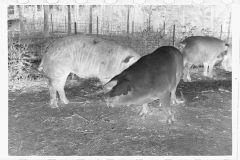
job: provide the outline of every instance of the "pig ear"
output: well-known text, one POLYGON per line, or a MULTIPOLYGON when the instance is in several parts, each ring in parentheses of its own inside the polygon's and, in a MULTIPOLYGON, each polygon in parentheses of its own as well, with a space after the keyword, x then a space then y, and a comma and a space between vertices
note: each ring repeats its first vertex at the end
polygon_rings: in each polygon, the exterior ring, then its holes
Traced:
POLYGON ((133 56, 130 56, 126 57, 123 61, 123 63, 128 63, 134 60, 134 57, 133 56))
POLYGON ((180 47, 184 48, 186 44, 185 42, 181 42, 179 43, 180 47))
POLYGON ((226 43, 225 44, 225 50, 227 50, 230 45, 226 43))

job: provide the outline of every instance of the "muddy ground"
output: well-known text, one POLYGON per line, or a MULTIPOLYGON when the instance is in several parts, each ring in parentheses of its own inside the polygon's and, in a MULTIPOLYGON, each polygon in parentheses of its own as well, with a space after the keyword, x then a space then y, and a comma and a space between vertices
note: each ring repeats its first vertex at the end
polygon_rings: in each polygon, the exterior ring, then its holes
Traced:
POLYGON ((49 102, 49 93, 46 83, 46 79, 39 81, 39 85, 35 85, 21 90, 9 91, 9 116, 8 121, 9 125, 8 130, 9 155, 20 156, 34 155, 35 156, 92 156, 96 155, 101 156, 133 156, 140 155, 144 156, 189 155, 232 155, 232 116, 231 112, 232 100, 232 81, 231 73, 224 72, 223 70, 216 68, 214 72, 214 79, 210 79, 202 76, 203 69, 201 67, 198 74, 196 69, 191 70, 193 82, 189 82, 185 83, 181 81, 177 90, 178 97, 181 90, 187 102, 183 104, 172 106, 175 116, 175 123, 170 125, 163 122, 164 115, 158 105, 158 101, 149 104, 151 111, 144 121, 138 114, 141 107, 135 106, 116 108, 108 108, 101 94, 96 94, 101 88, 96 79, 86 80, 80 79, 72 81, 68 81, 65 88, 66 94, 71 103, 67 105, 59 103, 59 108, 50 108, 48 104, 49 102))

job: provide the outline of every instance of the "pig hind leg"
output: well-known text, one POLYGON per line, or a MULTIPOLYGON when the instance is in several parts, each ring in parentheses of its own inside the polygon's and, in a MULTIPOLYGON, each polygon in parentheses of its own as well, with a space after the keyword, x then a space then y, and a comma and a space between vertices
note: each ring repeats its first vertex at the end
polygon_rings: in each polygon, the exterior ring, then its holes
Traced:
POLYGON ((191 64, 187 62, 184 67, 183 76, 183 81, 186 82, 191 82, 191 78, 190 75, 189 70, 192 65, 193 64, 191 64))
POLYGON ((64 104, 68 104, 69 102, 65 95, 64 87, 65 85, 68 74, 62 77, 61 78, 57 87, 57 90, 59 94, 61 100, 64 104))
POLYGON ((211 61, 209 64, 209 70, 208 75, 209 77, 213 77, 212 70, 213 72, 213 68, 217 61, 220 61, 220 59, 216 58, 216 59, 211 61))
POLYGON ((180 71, 180 72, 176 74, 176 82, 175 86, 171 92, 171 103, 173 104, 177 104, 182 103, 185 101, 178 100, 176 96, 176 90, 179 83, 182 75, 182 71, 180 71))
POLYGON ((146 103, 142 105, 142 109, 139 114, 140 117, 141 115, 144 120, 149 111, 148 107, 148 103, 146 103))
POLYGON ((207 75, 208 71, 209 62, 205 62, 203 63, 204 69, 203 75, 205 76, 209 75, 208 74, 207 75))
POLYGON ((64 87, 68 74, 64 74, 63 76, 62 74, 60 78, 56 78, 52 79, 50 85, 49 83, 50 88, 49 86, 50 93, 54 96, 51 96, 52 100, 51 98, 51 102, 53 101, 55 104, 56 102, 56 91, 58 91, 59 95, 59 96, 61 100, 64 104, 68 104, 69 102, 65 95, 64 87), (52 94, 51 92, 52 90, 52 94))
POLYGON ((168 92, 166 93, 160 98, 161 102, 161 106, 163 107, 162 109, 166 116, 166 123, 174 123, 174 117, 170 108, 170 93, 168 92))
POLYGON ((53 87, 52 82, 51 78, 50 80, 49 78, 49 82, 48 86, 50 94, 50 105, 54 108, 58 107, 57 103, 57 99, 56 94, 57 96, 57 90, 53 87))

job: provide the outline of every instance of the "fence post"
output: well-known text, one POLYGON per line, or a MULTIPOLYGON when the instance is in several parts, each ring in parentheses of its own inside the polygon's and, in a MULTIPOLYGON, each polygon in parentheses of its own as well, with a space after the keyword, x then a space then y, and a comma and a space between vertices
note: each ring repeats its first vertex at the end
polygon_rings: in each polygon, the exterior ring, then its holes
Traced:
POLYGON ((92 6, 90 6, 89 13, 89 35, 92 35, 92 6))
POLYGON ((173 45, 174 47, 175 35, 175 25, 173 25, 173 45))
POLYGON ((75 34, 77 34, 77 23, 75 21, 74 24, 75 34))
POLYGON ((97 38, 98 36, 98 15, 97 17, 97 38))
POLYGON ((220 40, 222 36, 222 23, 221 25, 220 36, 220 40))
POLYGON ((132 36, 134 36, 134 21, 132 21, 132 36))
POLYGON ((229 43, 230 30, 231 26, 231 13, 230 11, 229 23, 228 28, 227 41, 229 43))
POLYGON ((130 12, 130 6, 128 6, 127 15, 127 36, 129 36, 129 26, 130 12))
POLYGON ((66 31, 66 27, 67 29, 66 24, 66 15, 65 18, 65 33, 66 31))
POLYGON ((163 36, 165 36, 165 22, 164 20, 163 27, 163 36))
POLYGON ((53 24, 52 17, 52 13, 51 15, 51 20, 52 30, 52 34, 53 32, 53 24))

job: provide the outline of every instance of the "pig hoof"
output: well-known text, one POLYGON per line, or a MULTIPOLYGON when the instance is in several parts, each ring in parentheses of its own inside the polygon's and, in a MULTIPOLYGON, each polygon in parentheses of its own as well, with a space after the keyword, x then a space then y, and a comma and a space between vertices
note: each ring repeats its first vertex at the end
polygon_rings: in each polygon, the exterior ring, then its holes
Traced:
POLYGON ((166 120, 166 123, 169 124, 174 124, 174 120, 170 118, 166 120))
POLYGON ((141 111, 139 114, 139 116, 140 116, 142 120, 146 120, 147 114, 149 113, 145 113, 141 111))
POLYGON ((141 117, 142 120, 146 120, 146 115, 144 115, 142 116, 141 117))
POLYGON ((110 108, 110 107, 114 107, 112 103, 107 103, 107 107, 110 108))
POLYGON ((65 99, 64 100, 60 100, 65 104, 68 104, 69 102, 69 100, 65 99))
POLYGON ((171 101, 171 105, 176 105, 181 104, 185 102, 185 99, 180 99, 176 98, 176 99, 171 101))
POLYGON ((54 99, 50 99, 49 105, 53 105, 54 104, 56 100, 54 99))
POLYGON ((174 116, 172 115, 170 115, 166 117, 166 123, 169 124, 173 124, 175 120, 174 121, 174 116))
POLYGON ((184 82, 192 82, 192 80, 190 79, 183 79, 184 82))
POLYGON ((177 105, 177 102, 175 101, 171 101, 171 105, 177 105))
POLYGON ((148 111, 143 109, 142 109, 140 113, 139 112, 139 116, 145 117, 148 113, 148 111))
POLYGON ((173 99, 173 101, 172 99, 170 104, 173 105, 177 105, 178 103, 177 99, 173 99))
POLYGON ((56 106, 57 104, 57 99, 50 99, 49 105, 52 106, 56 106))
POLYGON ((96 94, 103 94, 105 92, 103 90, 100 90, 96 91, 96 94))
POLYGON ((56 105, 51 105, 51 108, 58 108, 58 107, 57 103, 56 105))
POLYGON ((53 101, 53 103, 51 100, 50 105, 50 107, 53 108, 58 108, 58 106, 57 101, 53 101))
POLYGON ((183 99, 176 99, 176 104, 180 104, 185 102, 185 100, 183 99))

